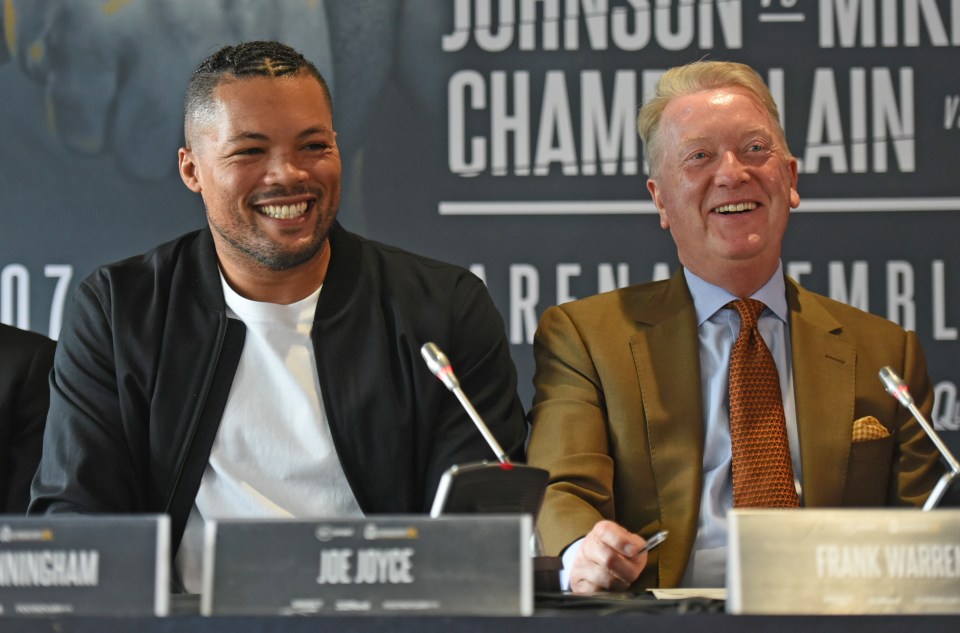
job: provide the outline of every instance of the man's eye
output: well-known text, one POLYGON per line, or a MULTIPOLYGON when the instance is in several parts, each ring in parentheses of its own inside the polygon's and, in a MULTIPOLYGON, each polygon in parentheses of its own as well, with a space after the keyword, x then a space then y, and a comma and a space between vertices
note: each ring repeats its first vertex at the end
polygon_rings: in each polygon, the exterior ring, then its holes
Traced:
POLYGON ((250 148, 243 148, 236 151, 234 155, 252 155, 264 153, 263 152, 262 148, 252 147, 250 148))
POLYGON ((311 151, 323 151, 328 150, 330 146, 326 143, 316 142, 318 143, 311 143, 304 146, 304 149, 311 151))
POLYGON ((695 153, 691 155, 691 158, 695 160, 701 160, 706 158, 708 153, 700 151, 702 152, 695 152, 695 153))

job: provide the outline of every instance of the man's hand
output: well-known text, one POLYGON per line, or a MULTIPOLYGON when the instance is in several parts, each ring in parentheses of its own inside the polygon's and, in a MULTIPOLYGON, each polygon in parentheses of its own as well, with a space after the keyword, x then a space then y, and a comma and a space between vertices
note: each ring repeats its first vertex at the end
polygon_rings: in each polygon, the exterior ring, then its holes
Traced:
POLYGON ((647 563, 647 553, 641 549, 647 544, 642 537, 629 531, 613 521, 602 521, 597 523, 583 541, 572 566, 570 577, 570 589, 576 593, 590 593, 600 591, 622 591, 627 589, 637 578, 647 563))

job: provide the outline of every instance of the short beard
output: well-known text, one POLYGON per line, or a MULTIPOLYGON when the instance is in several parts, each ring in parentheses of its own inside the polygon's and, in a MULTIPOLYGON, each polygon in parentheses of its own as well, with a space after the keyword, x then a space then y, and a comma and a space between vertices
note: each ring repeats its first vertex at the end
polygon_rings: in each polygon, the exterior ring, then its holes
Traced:
MULTIPOLYGON (((319 215, 311 241, 301 249, 294 251, 287 251, 277 248, 266 239, 257 239, 254 233, 242 234, 243 229, 221 226, 210 221, 210 213, 207 214, 209 225, 239 258, 255 262, 261 266, 273 271, 289 270, 308 262, 318 255, 326 245, 329 232, 336 219, 340 198, 337 194, 327 209, 314 208, 313 212, 319 215)), ((319 194, 315 204, 319 204, 319 194)))
POLYGON ((217 229, 218 234, 237 252, 253 260, 262 266, 274 271, 282 271, 292 269, 313 259, 324 247, 328 231, 324 231, 323 239, 312 242, 304 249, 293 252, 280 252, 258 246, 241 243, 217 229))

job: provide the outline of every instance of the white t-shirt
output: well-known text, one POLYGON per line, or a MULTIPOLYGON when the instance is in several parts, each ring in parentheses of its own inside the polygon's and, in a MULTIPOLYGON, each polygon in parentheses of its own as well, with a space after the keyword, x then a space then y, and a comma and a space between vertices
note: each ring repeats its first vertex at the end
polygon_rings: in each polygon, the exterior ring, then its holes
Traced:
POLYGON ((241 320, 247 326, 244 347, 223 415, 177 557, 177 565, 188 591, 200 592, 204 519, 216 518, 289 517, 359 517, 363 515, 346 478, 334 446, 319 387, 315 355, 310 333, 320 289, 301 301, 288 305, 252 301, 239 296, 221 277, 229 317, 241 320))

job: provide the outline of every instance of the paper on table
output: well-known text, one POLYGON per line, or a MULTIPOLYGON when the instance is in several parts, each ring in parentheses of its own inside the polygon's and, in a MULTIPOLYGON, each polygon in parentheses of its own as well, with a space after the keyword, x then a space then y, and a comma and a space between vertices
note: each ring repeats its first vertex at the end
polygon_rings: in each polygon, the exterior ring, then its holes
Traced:
POLYGON ((726 600, 727 592, 725 588, 657 588, 648 590, 658 599, 678 599, 701 598, 716 600, 726 600))

